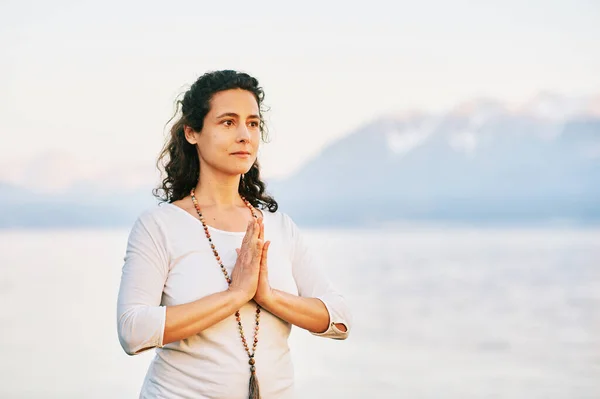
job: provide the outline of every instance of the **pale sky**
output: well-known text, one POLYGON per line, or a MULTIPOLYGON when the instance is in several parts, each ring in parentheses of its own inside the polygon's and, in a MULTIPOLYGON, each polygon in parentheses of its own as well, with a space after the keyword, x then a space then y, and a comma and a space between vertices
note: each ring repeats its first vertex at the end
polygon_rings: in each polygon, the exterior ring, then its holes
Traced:
POLYGON ((7 164, 22 165, 49 154, 85 160, 87 174, 111 166, 152 165, 163 142, 163 126, 172 114, 175 97, 205 71, 217 69, 239 69, 255 76, 266 91, 267 119, 273 140, 262 148, 263 174, 267 176, 286 176, 330 142, 380 115, 409 110, 442 111, 466 100, 484 96, 514 103, 526 101, 542 90, 571 95, 600 94, 600 3, 595 1, 366 1, 357 3, 314 1, 295 2, 257 1, 200 2, 196 1, 35 1, 1 1, 0 8, 0 146, 2 154, 0 178, 9 174, 7 164))

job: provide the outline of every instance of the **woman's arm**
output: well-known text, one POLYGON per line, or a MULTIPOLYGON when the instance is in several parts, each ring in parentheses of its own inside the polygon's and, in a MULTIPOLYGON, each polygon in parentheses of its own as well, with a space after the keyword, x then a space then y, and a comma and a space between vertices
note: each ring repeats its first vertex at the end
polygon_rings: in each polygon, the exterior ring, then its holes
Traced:
POLYGON ((298 290, 298 296, 283 291, 270 288, 268 281, 267 252, 271 242, 267 242, 263 250, 258 288, 254 299, 269 312, 290 323, 307 330, 316 335, 336 339, 346 339, 350 330, 351 314, 345 299, 334 287, 322 269, 322 265, 305 243, 298 229, 291 219, 286 216, 287 230, 290 234, 291 246, 292 271, 298 290))
MULTIPOLYGON (((313 333, 323 333, 329 329, 330 320, 327 308, 321 300, 316 298, 307 298, 298 296, 282 291, 275 289, 271 289, 271 295, 261 301, 261 306, 278 317, 290 323, 313 333)), ((337 329, 343 332, 347 332, 346 326, 342 323, 333 323, 337 329)))
POLYGON ((155 220, 149 214, 142 214, 135 222, 129 235, 126 252, 122 269, 120 285, 117 302, 117 323, 118 337, 123 350, 131 356, 157 346, 162 347, 166 308, 160 305, 163 289, 168 275, 169 259, 165 241, 155 220))
MULTIPOLYGON (((232 280, 243 282, 244 287, 234 284, 226 291, 213 294, 189 303, 167 307, 161 305, 161 298, 169 270, 169 257, 165 238, 156 222, 150 217, 140 217, 134 225, 129 237, 117 303, 117 321, 119 341, 127 354, 134 355, 155 347, 161 347, 169 343, 190 337, 223 320, 232 314, 252 298, 257 286, 251 287, 251 275, 258 275, 258 260, 254 266, 249 265, 259 256, 250 256, 237 263, 232 274, 232 280)), ((249 245, 255 245, 256 236, 253 241, 249 245)))
POLYGON ((251 299, 247 297, 244 293, 227 290, 226 291, 215 293, 186 304, 171 306, 166 307, 166 320, 162 345, 181 340, 199 333, 232 315, 251 299))

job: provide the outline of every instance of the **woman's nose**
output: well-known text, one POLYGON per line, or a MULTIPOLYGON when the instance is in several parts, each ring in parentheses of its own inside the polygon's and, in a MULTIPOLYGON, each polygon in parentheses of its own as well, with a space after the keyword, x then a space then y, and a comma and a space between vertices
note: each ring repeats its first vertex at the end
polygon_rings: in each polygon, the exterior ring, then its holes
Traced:
POLYGON ((250 139, 250 133, 247 127, 248 126, 242 125, 237 129, 238 137, 238 141, 249 141, 250 139))

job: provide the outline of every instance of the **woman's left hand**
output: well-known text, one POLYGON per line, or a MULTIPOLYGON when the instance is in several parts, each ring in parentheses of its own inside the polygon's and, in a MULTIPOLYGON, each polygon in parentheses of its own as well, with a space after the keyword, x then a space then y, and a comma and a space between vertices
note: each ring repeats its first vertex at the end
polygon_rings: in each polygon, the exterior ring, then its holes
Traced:
POLYGON ((270 241, 268 241, 263 245, 262 259, 261 257, 258 285, 256 293, 253 299, 260 305, 266 305, 271 298, 273 293, 268 280, 268 272, 267 257, 268 249, 270 245, 270 241))
MULTIPOLYGON (((268 250, 270 245, 270 241, 266 241, 263 246, 261 259, 260 263, 260 267, 258 285, 254 298, 253 298, 255 302, 262 306, 268 302, 272 298, 273 292, 270 286, 268 279, 268 266, 267 262, 268 254, 268 250)), ((262 219, 259 219, 260 230, 259 233, 259 239, 264 240, 264 225, 262 219)), ((239 256, 239 249, 236 249, 236 251, 239 256)))

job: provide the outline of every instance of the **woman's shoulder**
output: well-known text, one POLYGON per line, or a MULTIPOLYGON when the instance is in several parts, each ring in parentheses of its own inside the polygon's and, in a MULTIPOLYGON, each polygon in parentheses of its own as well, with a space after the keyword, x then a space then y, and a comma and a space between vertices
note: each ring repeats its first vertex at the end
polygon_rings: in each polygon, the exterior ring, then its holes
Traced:
POLYGON ((144 219, 155 218, 160 216, 164 213, 166 208, 172 205, 166 202, 159 202, 161 203, 156 203, 152 205, 144 207, 139 209, 137 215, 137 219, 144 219))
POLYGON ((286 213, 279 210, 272 212, 266 210, 262 210, 263 216, 265 218, 265 222, 275 228, 279 229, 292 235, 295 235, 297 227, 295 223, 292 218, 286 213))
POLYGON ((167 202, 161 202, 141 209, 138 213, 135 219, 134 226, 139 225, 143 225, 147 227, 147 228, 151 226, 156 227, 163 225, 173 211, 174 205, 167 202))

